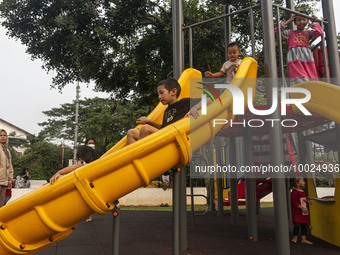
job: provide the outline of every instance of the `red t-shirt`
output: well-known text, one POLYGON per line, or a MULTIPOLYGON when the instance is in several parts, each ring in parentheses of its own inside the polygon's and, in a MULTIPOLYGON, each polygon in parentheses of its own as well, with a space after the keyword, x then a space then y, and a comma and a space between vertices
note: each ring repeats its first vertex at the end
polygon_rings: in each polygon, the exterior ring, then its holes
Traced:
POLYGON ((294 222, 299 223, 309 223, 309 214, 307 213, 308 214, 303 213, 301 209, 297 207, 300 205, 307 208, 307 204, 306 206, 307 200, 306 195, 304 191, 300 191, 296 189, 294 189, 291 193, 291 203, 292 219, 294 224, 294 222))

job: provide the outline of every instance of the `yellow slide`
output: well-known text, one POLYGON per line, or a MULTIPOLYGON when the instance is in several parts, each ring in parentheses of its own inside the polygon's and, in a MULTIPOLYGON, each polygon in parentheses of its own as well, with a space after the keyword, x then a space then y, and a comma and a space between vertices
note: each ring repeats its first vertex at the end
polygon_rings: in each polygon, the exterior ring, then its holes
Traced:
MULTIPOLYGON (((308 179, 307 181, 308 185, 308 196, 311 198, 316 198, 312 200, 312 204, 310 206, 310 216, 312 229, 311 231, 314 236, 331 243, 340 247, 340 237, 339 233, 340 225, 340 219, 339 215, 340 209, 340 182, 339 165, 334 165, 334 172, 335 189, 334 200, 325 199, 321 199, 317 197, 316 188, 315 183, 310 173, 307 173, 308 179)), ((314 116, 320 116, 328 119, 340 124, 340 87, 323 82, 313 81, 299 84, 294 86, 295 87, 303 88, 309 90, 311 94, 311 98, 309 102, 303 104, 311 113, 314 116)), ((302 94, 291 94, 291 98, 300 98, 302 94)), ((300 113, 296 107, 292 107, 295 113, 300 113)))
MULTIPOLYGON (((340 87, 338 86, 323 82, 317 81, 309 81, 311 82, 306 82, 292 86, 292 87, 301 88, 307 89, 311 94, 311 98, 308 103, 303 104, 310 112, 314 116, 320 116, 336 122, 336 123, 340 124, 340 104, 339 100, 340 96, 340 87)), ((305 95, 299 93, 290 93, 291 98, 300 98, 305 95)), ((300 114, 301 113, 295 105, 292 106, 293 112, 300 114)))
MULTIPOLYGON (((211 140, 222 126, 213 127, 212 122, 214 118, 223 119, 229 119, 233 118, 231 110, 232 97, 230 92, 227 90, 221 95, 222 107, 219 102, 210 104, 207 108, 208 115, 201 116, 198 120, 183 119, 131 145, 126 145, 126 137, 99 159, 61 178, 53 185, 46 185, 16 200, 0 209, 0 254, 31 254, 52 245, 68 236, 73 230, 75 224, 85 219, 94 212, 104 214, 114 208, 114 201, 140 187, 148 185, 152 180, 173 167, 186 165, 190 160, 191 152, 211 140), (189 143, 193 133, 199 134, 201 139, 196 139, 195 143, 189 143)), ((257 69, 257 62, 251 58, 246 58, 242 62, 235 78, 232 84, 241 88, 245 95, 248 87, 255 89, 257 69)), ((179 82, 182 87, 181 97, 190 97, 190 78, 201 78, 201 73, 194 69, 187 69, 180 77, 179 82)), ((161 122, 163 113, 166 107, 159 104, 148 117, 154 121, 161 122)))

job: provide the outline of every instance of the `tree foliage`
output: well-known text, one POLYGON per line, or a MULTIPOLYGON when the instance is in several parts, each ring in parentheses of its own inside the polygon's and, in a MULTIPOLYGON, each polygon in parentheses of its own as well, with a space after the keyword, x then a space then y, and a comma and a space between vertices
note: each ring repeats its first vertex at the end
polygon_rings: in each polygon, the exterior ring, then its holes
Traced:
POLYGON ((62 163, 62 146, 53 144, 46 141, 42 141, 38 138, 31 137, 30 140, 35 142, 30 144, 23 155, 19 156, 13 156, 12 160, 14 171, 14 178, 19 175, 24 167, 27 167, 33 179, 37 179, 44 180, 48 179, 60 169, 68 165, 68 159, 70 159, 74 156, 72 150, 68 147, 64 147, 64 160, 62 163))
MULTIPOLYGON (((95 138, 96 142, 96 150, 101 154, 103 153, 122 138, 130 128, 133 128, 136 124, 136 119, 139 117, 147 114, 151 107, 141 107, 128 100, 124 101, 117 101, 112 99, 94 98, 92 99, 79 100, 79 120, 78 143, 83 144, 86 138, 95 138)), ((42 137, 49 139, 64 139, 70 141, 74 141, 75 115, 75 103, 67 103, 58 108, 53 108, 50 110, 42 112, 48 117, 48 120, 38 124, 44 128, 39 134, 42 137)))
MULTIPOLYGON (((171 0, 39 0, 3 0, 0 5, 0 14, 3 20, 2 25, 6 27, 10 36, 20 40, 27 47, 27 51, 33 59, 38 58, 43 61, 43 67, 48 71, 55 71, 53 85, 60 88, 75 81, 89 82, 94 80, 98 90, 115 92, 118 98, 125 98, 132 93, 137 97, 144 99, 145 104, 155 96, 154 85, 160 80, 166 77, 172 70, 172 27, 171 0)), ((225 59, 223 20, 220 20, 194 29, 194 67, 201 71, 212 70, 219 70, 225 59)), ((184 20, 186 24, 190 24, 218 16, 223 14, 223 6, 212 1, 184 0, 184 20)), ((250 28, 249 13, 243 13, 232 18, 232 39, 240 42, 244 57, 250 54, 250 28)), ((260 12, 258 8, 254 13, 255 19, 255 34, 257 53, 256 57, 260 65, 260 70, 263 75, 262 29, 260 12)), ((238 10, 260 2, 253 0, 239 3, 232 6, 231 12, 238 10)), ((318 0, 297 0, 296 4, 311 9, 318 0)), ((284 5, 285 0, 275 0, 274 3, 284 5)), ((282 12, 282 18, 287 14, 282 12)), ((186 50, 188 42, 186 39, 186 50)))

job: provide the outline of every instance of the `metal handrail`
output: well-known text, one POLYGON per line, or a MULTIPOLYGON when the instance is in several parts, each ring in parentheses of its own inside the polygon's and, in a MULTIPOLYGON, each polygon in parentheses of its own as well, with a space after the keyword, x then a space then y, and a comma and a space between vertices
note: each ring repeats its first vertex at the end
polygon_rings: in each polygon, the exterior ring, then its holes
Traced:
POLYGON ((247 12, 251 9, 259 8, 261 6, 259 5, 254 5, 234 12, 218 16, 214 18, 213 18, 203 21, 189 25, 184 25, 182 29, 183 31, 187 29, 192 28, 208 23, 218 20, 223 19, 234 16, 235 15, 242 13, 247 12))
MULTIPOLYGON (((314 19, 314 17, 301 13, 297 11, 292 10, 288 8, 286 8, 277 4, 273 4, 273 7, 276 7, 280 9, 288 12, 294 14, 296 14, 303 17, 311 19, 314 19)), ((324 20, 323 19, 323 23, 328 24, 328 22, 324 20)))

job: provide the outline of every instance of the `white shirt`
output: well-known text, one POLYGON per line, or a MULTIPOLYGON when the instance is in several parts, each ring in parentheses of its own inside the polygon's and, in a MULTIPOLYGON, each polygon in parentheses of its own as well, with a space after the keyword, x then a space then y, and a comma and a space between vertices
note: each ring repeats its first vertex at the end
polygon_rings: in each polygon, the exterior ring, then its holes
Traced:
POLYGON ((221 71, 227 74, 227 78, 229 79, 233 79, 237 72, 239 66, 242 60, 240 59, 238 59, 238 60, 234 62, 228 61, 224 63, 221 69, 221 71))

